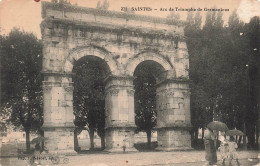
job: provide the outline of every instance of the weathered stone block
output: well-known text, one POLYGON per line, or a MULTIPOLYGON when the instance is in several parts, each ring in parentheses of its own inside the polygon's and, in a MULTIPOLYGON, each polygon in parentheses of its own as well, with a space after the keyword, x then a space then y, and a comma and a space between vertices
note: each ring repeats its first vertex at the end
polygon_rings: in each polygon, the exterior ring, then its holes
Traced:
POLYGON ((57 107, 58 105, 58 100, 56 100, 52 99, 51 101, 50 99, 50 106, 53 107, 57 107))
POLYGON ((124 114, 120 113, 119 116, 119 120, 122 121, 128 122, 128 114, 124 114))
POLYGON ((66 101, 73 101, 73 94, 69 93, 65 93, 65 97, 64 97, 66 101))

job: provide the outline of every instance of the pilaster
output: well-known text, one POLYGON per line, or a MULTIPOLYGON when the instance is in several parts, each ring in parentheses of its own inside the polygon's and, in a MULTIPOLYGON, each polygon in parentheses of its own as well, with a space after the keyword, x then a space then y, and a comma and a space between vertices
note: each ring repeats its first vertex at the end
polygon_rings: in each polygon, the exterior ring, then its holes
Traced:
POLYGON ((133 77, 116 77, 110 76, 106 81, 106 96, 105 100, 106 122, 106 151, 115 152, 122 152, 125 150, 126 152, 133 151, 137 151, 134 147, 134 131, 136 127, 135 123, 134 102, 134 96, 133 77))
POLYGON ((43 110, 44 114, 44 122, 43 127, 44 131, 44 135, 47 139, 45 145, 50 152, 67 153, 74 153, 74 134, 73 136, 74 126, 73 121, 74 117, 73 112, 73 85, 72 80, 70 74, 52 73, 46 73, 45 71, 44 76, 43 86, 44 98, 43 110))
POLYGON ((187 80, 175 79, 168 79, 159 84, 157 90, 157 104, 156 102, 157 110, 157 122, 158 146, 157 150, 171 151, 172 150, 184 150, 191 149, 191 137, 189 131, 191 127, 190 118, 190 94, 189 83, 187 80))

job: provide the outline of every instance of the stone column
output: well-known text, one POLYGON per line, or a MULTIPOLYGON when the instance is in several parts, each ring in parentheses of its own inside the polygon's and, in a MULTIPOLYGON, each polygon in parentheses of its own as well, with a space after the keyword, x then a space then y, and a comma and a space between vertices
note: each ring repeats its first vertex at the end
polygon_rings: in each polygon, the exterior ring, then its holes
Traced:
POLYGON ((52 153, 57 152, 63 154, 74 153, 74 138, 73 133, 74 129, 73 118, 74 120, 73 109, 73 85, 71 75, 63 75, 59 73, 43 73, 44 75, 43 87, 44 97, 43 111, 44 115, 44 122, 43 126, 44 132, 44 136, 48 139, 45 141, 45 145, 51 154, 52 153))
POLYGON ((190 91, 188 82, 175 79, 166 80, 159 84, 157 90, 157 101, 156 105, 157 109, 157 135, 158 145, 157 150, 169 151, 174 150, 186 150, 191 149, 191 137, 189 131, 191 127, 190 118, 190 91))
POLYGON ((134 131, 136 127, 135 123, 134 102, 134 95, 133 78, 129 77, 116 77, 110 76, 106 81, 106 95, 105 100, 106 122, 106 151, 113 152, 123 152, 125 147, 125 152, 134 151, 138 151, 134 147, 134 131))

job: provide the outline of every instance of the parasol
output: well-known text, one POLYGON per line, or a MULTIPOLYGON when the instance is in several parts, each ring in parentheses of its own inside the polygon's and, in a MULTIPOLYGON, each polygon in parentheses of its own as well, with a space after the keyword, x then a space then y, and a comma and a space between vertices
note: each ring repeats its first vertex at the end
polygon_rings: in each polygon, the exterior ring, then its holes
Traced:
POLYGON ((36 143, 40 143, 45 141, 46 140, 48 139, 42 136, 40 136, 35 138, 31 141, 32 144, 36 143))
POLYGON ((212 129, 210 130, 223 131, 228 131, 229 130, 226 124, 222 122, 216 121, 212 121, 214 122, 210 122, 207 126, 207 128, 212 129))
POLYGON ((245 135, 242 131, 235 129, 231 130, 228 130, 226 133, 227 136, 241 136, 245 135))

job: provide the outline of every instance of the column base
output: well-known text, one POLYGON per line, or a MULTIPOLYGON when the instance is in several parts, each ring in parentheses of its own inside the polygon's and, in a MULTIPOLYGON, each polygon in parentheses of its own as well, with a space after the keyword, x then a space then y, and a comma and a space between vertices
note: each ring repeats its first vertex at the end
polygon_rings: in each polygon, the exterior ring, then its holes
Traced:
POLYGON ((192 150, 191 143, 191 137, 189 131, 185 128, 160 128, 159 127, 157 135, 158 137, 158 146, 156 149, 156 150, 161 151, 179 151, 188 150, 192 150))
POLYGON ((47 139, 44 141, 44 145, 48 151, 49 154, 55 154, 74 155, 78 153, 74 150, 74 131, 73 133, 74 128, 70 128, 52 127, 44 127, 44 137, 47 139))
POLYGON ((137 151, 134 147, 134 128, 132 127, 111 127, 106 129, 106 148, 104 151, 113 153, 116 152, 121 152, 119 153, 126 152, 137 152, 137 151))

